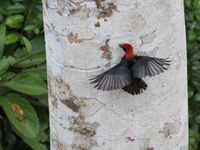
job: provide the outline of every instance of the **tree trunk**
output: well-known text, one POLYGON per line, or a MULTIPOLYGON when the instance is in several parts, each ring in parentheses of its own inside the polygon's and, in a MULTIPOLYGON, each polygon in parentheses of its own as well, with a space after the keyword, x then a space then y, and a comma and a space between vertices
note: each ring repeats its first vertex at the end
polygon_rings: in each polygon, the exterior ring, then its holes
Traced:
POLYGON ((44 14, 44 22, 46 42, 47 67, 48 71, 49 99, 51 142, 51 150, 187 150, 188 130, 187 99, 187 75, 186 48, 184 16, 183 0, 150 0, 146 1, 136 0, 43 0, 44 14), (108 91, 99 91, 93 88, 88 79, 93 75, 99 74, 117 64, 124 53, 119 47, 119 43, 129 43, 134 46, 135 54, 153 56, 163 58, 168 58, 172 61, 168 71, 151 78, 143 78, 148 85, 148 89, 140 95, 133 96, 121 90, 108 91))

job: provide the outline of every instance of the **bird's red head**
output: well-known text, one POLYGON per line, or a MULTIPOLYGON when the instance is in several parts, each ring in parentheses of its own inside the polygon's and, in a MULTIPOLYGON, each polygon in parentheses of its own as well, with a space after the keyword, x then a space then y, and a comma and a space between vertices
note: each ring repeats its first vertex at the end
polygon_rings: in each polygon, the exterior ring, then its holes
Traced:
POLYGON ((133 48, 130 44, 126 43, 123 44, 119 46, 122 47, 125 52, 125 57, 128 59, 130 59, 134 57, 133 48))

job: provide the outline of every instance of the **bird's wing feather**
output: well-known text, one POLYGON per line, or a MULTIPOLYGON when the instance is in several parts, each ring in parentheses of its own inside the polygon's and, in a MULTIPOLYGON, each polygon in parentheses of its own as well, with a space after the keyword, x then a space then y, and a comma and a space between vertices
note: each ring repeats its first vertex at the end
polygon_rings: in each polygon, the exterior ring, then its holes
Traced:
POLYGON ((140 78, 148 76, 153 76, 162 72, 164 72, 164 70, 167 70, 167 66, 171 65, 170 64, 170 61, 166 59, 157 58, 145 56, 135 56, 135 61, 131 69, 133 73, 133 76, 136 77, 140 78))
POLYGON ((110 90, 122 88, 132 83, 131 72, 128 68, 127 62, 123 62, 125 63, 120 63, 112 68, 99 75, 96 76, 90 79, 92 84, 93 82, 95 85, 96 83, 95 88, 105 90, 110 90))

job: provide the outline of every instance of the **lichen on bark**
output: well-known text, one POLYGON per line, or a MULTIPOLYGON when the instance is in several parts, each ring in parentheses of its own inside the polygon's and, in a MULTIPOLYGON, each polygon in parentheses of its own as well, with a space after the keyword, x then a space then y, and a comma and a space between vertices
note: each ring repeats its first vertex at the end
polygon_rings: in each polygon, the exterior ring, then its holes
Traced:
POLYGON ((78 149, 83 150, 90 150, 93 146, 97 146, 98 145, 97 142, 91 137, 95 136, 96 132, 96 129, 101 125, 97 122, 90 123, 85 121, 85 117, 82 115, 80 115, 76 117, 74 116, 70 116, 69 119, 70 122, 69 129, 70 130, 74 133, 75 138, 73 142, 72 147, 78 149))
POLYGON ((71 89, 70 91, 70 86, 63 81, 63 80, 56 77, 51 77, 53 76, 48 75, 48 79, 49 95, 50 95, 52 99, 52 103, 55 108, 57 108, 58 104, 58 101, 60 101, 64 104, 70 109, 74 112, 79 112, 80 108, 81 107, 85 106, 83 100, 73 95, 71 89), (54 90, 52 90, 53 88, 54 86, 54 90))

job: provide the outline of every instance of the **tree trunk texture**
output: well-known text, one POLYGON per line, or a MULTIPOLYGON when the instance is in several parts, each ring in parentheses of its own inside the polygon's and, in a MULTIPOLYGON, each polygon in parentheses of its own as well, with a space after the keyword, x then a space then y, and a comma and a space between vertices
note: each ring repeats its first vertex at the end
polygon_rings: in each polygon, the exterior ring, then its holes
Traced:
POLYGON ((43 0, 45 33, 48 76, 49 100, 51 143, 51 150, 187 150, 188 140, 187 86, 187 71, 186 48, 183 0, 79 0, 43 0), (119 43, 129 43, 133 45, 136 54, 171 59, 171 64, 168 71, 151 78, 147 77, 143 79, 148 85, 148 89, 139 95, 133 96, 121 90, 108 91, 98 91, 90 84, 88 79, 92 76, 99 74, 117 64, 124 54, 123 50, 119 47, 119 43))

